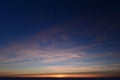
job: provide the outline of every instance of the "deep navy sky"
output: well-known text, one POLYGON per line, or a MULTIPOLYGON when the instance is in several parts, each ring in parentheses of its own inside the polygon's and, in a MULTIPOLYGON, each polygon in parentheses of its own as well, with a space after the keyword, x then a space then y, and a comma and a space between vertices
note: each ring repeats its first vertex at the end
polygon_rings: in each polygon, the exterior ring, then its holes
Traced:
POLYGON ((83 1, 75 0, 76 1, 70 0, 48 0, 28 0, 11 0, 13 1, 7 0, 1 0, 0 3, 0 37, 1 35, 0 43, 3 43, 8 40, 12 40, 18 38, 25 37, 34 33, 42 29, 50 27, 51 25, 60 24, 62 23, 63 24, 67 21, 69 21, 75 18, 80 16, 81 20, 88 19, 91 21, 86 23, 84 27, 88 27, 94 23, 102 17, 104 19, 108 19, 106 20, 105 20, 108 25, 108 27, 111 27, 111 23, 113 27, 115 25, 119 26, 119 17, 120 19, 119 12, 120 14, 119 5, 119 0, 111 1, 103 1, 93 0, 91 1, 87 0, 83 1))
POLYGON ((46 73, 56 73, 56 69, 61 68, 58 72, 62 73, 71 71, 72 72, 86 72, 86 67, 88 72, 92 72, 97 71, 111 71, 113 72, 120 71, 119 66, 120 68, 120 62, 119 58, 120 54, 120 36, 119 38, 120 32, 120 1, 118 0, 1 0, 0 3, 0 70, 2 70, 0 73, 5 72, 10 72, 12 71, 16 73, 21 73, 22 70, 24 74, 24 69, 28 69, 29 73, 30 72, 40 73, 36 71, 42 70, 46 73), (18 63, 23 64, 25 63, 27 65, 18 65, 18 63), (64 64, 70 65, 69 67, 64 64), (12 67, 6 67, 10 65, 12 67), (33 70, 39 68, 39 70, 33 70), (93 64, 88 64, 91 62, 93 64), (12 68, 13 66, 14 64, 14 68, 12 68))

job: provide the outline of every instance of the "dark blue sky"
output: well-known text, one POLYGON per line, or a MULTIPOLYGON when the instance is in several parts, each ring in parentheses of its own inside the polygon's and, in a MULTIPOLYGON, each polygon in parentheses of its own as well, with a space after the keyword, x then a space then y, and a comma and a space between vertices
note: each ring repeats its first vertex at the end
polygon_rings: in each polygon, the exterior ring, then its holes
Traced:
POLYGON ((28 74, 32 73, 39 73, 35 69, 43 70, 43 73, 62 73, 71 71, 72 72, 86 72, 86 70, 91 72, 98 71, 110 71, 115 72, 120 70, 118 67, 120 67, 120 59, 119 61, 120 52, 119 47, 120 49, 120 11, 119 7, 120 1, 118 0, 89 0, 1 0, 0 3, 0 61, 0 70, 2 70, 0 73, 5 72, 9 72, 13 71, 15 73, 24 73, 28 74), (29 73, 24 72, 24 69, 28 69, 29 73), (61 68, 57 72, 55 71, 57 68, 61 68), (14 70, 12 66, 10 65, 14 65, 14 70), (70 65, 69 67, 64 64, 70 65), (90 61, 93 64, 89 64, 90 61), (25 65, 21 64, 28 63, 25 65), (75 65, 76 66, 72 66, 72 64, 75 65), (18 65, 19 62, 21 65, 18 65), (97 68, 100 67, 100 69, 97 68), (63 70, 66 69, 66 71, 63 70))

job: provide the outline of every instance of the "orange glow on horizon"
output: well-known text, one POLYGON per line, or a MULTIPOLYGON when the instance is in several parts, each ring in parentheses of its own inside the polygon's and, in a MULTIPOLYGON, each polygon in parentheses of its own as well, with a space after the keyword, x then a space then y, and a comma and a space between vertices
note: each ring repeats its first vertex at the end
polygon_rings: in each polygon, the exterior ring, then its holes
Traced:
POLYGON ((17 75, 12 77, 32 77, 45 78, 96 78, 109 77, 115 77, 115 75, 111 75, 99 74, 32 74, 34 75, 30 74, 32 75, 17 75))

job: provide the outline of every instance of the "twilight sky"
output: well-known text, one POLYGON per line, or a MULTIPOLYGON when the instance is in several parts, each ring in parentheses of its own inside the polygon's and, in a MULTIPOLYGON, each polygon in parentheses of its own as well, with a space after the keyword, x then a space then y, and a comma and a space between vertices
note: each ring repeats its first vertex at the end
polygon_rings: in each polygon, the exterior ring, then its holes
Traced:
POLYGON ((1 0, 0 3, 0 76, 6 75, 6 76, 10 75, 19 74, 23 75, 34 74, 62 73, 90 74, 116 74, 120 74, 120 36, 119 38, 120 32, 120 12, 119 7, 120 0, 109 0, 108 2, 104 0, 76 0, 1 0))

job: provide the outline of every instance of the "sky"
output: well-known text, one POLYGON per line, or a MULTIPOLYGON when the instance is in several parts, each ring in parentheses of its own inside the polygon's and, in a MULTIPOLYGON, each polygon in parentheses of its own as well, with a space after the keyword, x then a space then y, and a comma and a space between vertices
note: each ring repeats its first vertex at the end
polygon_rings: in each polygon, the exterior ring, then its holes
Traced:
POLYGON ((23 75, 21 76, 30 75, 34 75, 38 76, 40 74, 79 74, 84 75, 82 74, 91 75, 107 75, 120 74, 120 36, 119 38, 120 32, 120 12, 119 7, 120 0, 108 0, 110 1, 104 0, 1 0, 0 3, 0 76, 23 75))

